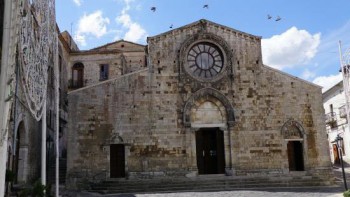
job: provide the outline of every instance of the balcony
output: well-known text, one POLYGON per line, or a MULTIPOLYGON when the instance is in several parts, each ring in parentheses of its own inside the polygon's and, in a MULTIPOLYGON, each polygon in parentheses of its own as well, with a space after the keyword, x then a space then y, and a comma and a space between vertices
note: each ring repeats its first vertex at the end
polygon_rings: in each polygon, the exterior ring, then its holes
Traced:
POLYGON ((337 123, 336 114, 335 112, 331 112, 326 114, 325 115, 325 120, 326 124, 330 126, 332 128, 333 128, 337 127, 337 123))
POLYGON ((346 105, 342 105, 344 106, 339 107, 339 114, 340 118, 347 118, 346 109, 346 105))

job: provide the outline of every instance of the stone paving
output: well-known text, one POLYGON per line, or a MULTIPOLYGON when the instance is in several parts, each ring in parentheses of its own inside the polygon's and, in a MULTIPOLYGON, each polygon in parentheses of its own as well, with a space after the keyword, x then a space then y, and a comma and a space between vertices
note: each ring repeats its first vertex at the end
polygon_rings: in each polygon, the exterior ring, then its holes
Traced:
MULTIPOLYGON (((344 189, 342 182, 339 187, 320 187, 298 188, 264 188, 254 189, 240 190, 228 191, 206 192, 187 192, 165 193, 141 194, 112 194, 104 195, 92 193, 84 192, 72 192, 66 191, 62 193, 62 196, 67 197, 266 197, 317 197, 343 197, 342 192, 343 194, 344 189)), ((338 180, 342 180, 342 174, 340 166, 334 166, 334 173, 338 180)), ((350 189, 350 166, 348 162, 345 167, 345 170, 348 184, 350 189)))
POLYGON ((248 190, 227 191, 211 192, 188 192, 168 193, 146 194, 117 194, 103 195, 83 193, 78 194, 79 197, 93 197, 97 196, 120 197, 260 197, 264 196, 273 197, 343 197, 342 193, 343 189, 341 188, 331 188, 323 187, 321 188, 288 188, 270 189, 248 190))

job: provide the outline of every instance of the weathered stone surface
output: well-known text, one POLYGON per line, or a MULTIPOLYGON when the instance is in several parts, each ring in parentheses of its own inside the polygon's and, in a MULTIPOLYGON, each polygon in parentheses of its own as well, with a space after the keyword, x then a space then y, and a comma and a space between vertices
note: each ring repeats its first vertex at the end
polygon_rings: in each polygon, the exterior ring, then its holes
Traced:
MULTIPOLYGON (((99 74, 95 68, 97 63, 104 63, 109 58, 112 66, 121 54, 105 55, 103 50, 110 50, 105 47, 99 48, 99 53, 87 54, 74 54, 71 59, 70 67, 74 62, 81 61, 86 65, 87 84, 93 85, 69 92, 69 97, 68 178, 74 187, 80 180, 75 174, 80 172, 84 173, 84 178, 91 179, 102 173, 108 178, 110 174, 110 139, 117 135, 120 140, 116 144, 125 144, 125 164, 126 178, 150 178, 160 176, 194 176, 198 172, 196 146, 196 134, 203 128, 219 128, 223 131, 224 167, 234 175, 265 175, 290 173, 288 158, 288 142, 295 139, 286 139, 281 130, 285 123, 292 120, 301 125, 300 138, 296 140, 302 142, 302 150, 305 172, 317 175, 329 174, 330 166, 323 115, 321 88, 310 83, 263 65, 261 54, 261 38, 203 20, 194 23, 148 39, 147 68, 136 69, 129 73, 114 72, 113 79, 98 84, 96 78, 99 74), (186 69, 188 50, 197 43, 209 43, 218 47, 224 60, 222 71, 214 77, 207 80, 192 76, 186 69)), ((109 69, 121 70, 116 64, 109 69)))

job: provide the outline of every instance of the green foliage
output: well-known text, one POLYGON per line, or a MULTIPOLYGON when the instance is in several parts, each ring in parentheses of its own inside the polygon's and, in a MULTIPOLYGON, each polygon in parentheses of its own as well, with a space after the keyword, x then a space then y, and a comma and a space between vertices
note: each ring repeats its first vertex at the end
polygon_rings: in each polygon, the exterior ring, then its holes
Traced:
POLYGON ((343 195, 345 197, 350 197, 350 190, 348 190, 344 192, 343 195))
POLYGON ((29 197, 27 196, 36 197, 48 197, 52 196, 50 194, 51 187, 49 186, 42 185, 40 180, 37 180, 32 187, 24 189, 19 193, 19 197, 29 197))
POLYGON ((13 171, 9 170, 6 170, 6 176, 5 181, 8 182, 13 182, 15 179, 16 175, 13 171))

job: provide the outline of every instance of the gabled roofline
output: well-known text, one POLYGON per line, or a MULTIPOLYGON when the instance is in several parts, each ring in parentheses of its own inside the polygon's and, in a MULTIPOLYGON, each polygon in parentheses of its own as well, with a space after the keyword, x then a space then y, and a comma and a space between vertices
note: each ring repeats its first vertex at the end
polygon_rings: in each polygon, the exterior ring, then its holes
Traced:
POLYGON ((255 40, 261 40, 262 37, 243 32, 232 28, 227 26, 223 25, 210 21, 206 19, 201 19, 199 20, 194 22, 180 27, 157 35, 149 37, 147 37, 147 41, 153 39, 169 34, 172 32, 174 32, 183 29, 198 25, 199 24, 204 24, 206 23, 211 24, 215 26, 222 27, 230 31, 240 34, 245 35, 255 40))
POLYGON ((88 89, 111 82, 112 82, 119 79, 132 75, 144 72, 150 69, 148 68, 147 68, 133 72, 123 75, 117 77, 112 79, 107 80, 93 84, 89 86, 84 87, 74 90, 70 91, 67 93, 68 95, 88 89))
POLYGON ((124 42, 136 45, 143 47, 147 46, 145 45, 141 45, 143 44, 136 43, 129 41, 127 41, 122 39, 120 40, 119 40, 112 42, 106 44, 98 47, 93 48, 87 51, 92 51, 96 50, 112 45, 120 42, 124 42))
POLYGON ((328 97, 331 93, 332 92, 336 90, 338 88, 343 88, 343 80, 340 81, 328 89, 324 92, 322 94, 323 100, 328 97))
POLYGON ((277 69, 271 67, 263 64, 263 68, 265 68, 271 70, 275 72, 277 72, 281 74, 294 79, 300 81, 304 83, 306 83, 315 87, 322 89, 323 87, 321 86, 308 81, 292 75, 277 69))

